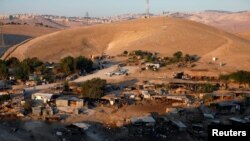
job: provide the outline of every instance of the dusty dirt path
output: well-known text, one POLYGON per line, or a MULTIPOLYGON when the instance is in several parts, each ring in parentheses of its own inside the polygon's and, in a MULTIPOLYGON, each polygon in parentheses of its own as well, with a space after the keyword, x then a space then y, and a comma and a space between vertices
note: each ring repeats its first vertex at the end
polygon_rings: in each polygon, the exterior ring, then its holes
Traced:
POLYGON ((13 52, 20 46, 26 43, 27 43, 33 39, 34 38, 29 38, 31 39, 28 39, 18 44, 11 47, 5 52, 1 58, 3 60, 4 60, 8 59, 13 52))
POLYGON ((226 40, 226 42, 220 46, 216 48, 216 49, 212 51, 207 53, 206 55, 202 56, 202 58, 207 59, 210 57, 212 60, 212 57, 216 57, 216 55, 228 53, 226 52, 229 52, 230 47, 234 44, 233 43, 232 39, 229 38, 225 36, 219 36, 222 38, 226 40))

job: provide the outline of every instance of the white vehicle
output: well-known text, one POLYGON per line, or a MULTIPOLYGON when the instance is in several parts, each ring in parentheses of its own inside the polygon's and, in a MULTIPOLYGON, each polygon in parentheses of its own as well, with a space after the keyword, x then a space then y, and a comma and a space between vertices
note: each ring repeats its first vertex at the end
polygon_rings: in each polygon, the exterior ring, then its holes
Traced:
POLYGON ((124 74, 128 72, 128 70, 126 69, 121 69, 120 72, 124 74))
POLYGON ((112 77, 110 76, 114 75, 114 72, 107 72, 106 75, 112 77))
POLYGON ((126 74, 128 70, 126 69, 121 69, 117 70, 110 72, 105 73, 106 75, 112 77, 110 76, 117 75, 122 75, 126 74))
POLYGON ((124 73, 120 71, 118 71, 113 74, 117 75, 123 75, 124 73))

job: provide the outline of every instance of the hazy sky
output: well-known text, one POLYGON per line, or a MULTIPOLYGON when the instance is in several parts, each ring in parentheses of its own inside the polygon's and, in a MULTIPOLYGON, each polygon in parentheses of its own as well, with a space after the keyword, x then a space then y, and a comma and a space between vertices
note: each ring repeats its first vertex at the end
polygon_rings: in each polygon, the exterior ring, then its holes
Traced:
MULTIPOLYGON (((145 10, 146 0, 0 0, 0 14, 8 14, 25 13, 48 14, 60 15, 71 16, 85 16, 85 14, 88 10, 90 16, 108 16, 129 13, 143 13, 145 10)), ((215 10, 240 11, 245 10, 250 10, 250 0, 150 0, 150 12, 155 14, 160 13, 163 11, 192 11, 215 10)))

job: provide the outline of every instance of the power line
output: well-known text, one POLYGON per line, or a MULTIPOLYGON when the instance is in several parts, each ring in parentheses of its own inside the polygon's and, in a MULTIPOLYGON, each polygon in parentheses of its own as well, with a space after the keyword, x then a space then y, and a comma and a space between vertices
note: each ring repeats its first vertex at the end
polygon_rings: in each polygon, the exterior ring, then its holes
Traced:
POLYGON ((150 5, 149 7, 150 3, 149 5, 149 0, 146 0, 146 17, 149 17, 150 15, 150 5))
POLYGON ((5 46, 3 32, 3 25, 4 24, 0 23, 0 47, 4 47, 5 46))
POLYGON ((85 15, 86 23, 88 26, 89 24, 89 18, 90 20, 89 13, 87 11, 85 15))

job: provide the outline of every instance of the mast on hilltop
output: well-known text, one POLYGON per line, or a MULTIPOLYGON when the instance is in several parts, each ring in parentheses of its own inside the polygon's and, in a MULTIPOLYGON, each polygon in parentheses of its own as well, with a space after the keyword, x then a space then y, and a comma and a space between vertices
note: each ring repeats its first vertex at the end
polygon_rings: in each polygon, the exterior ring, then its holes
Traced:
POLYGON ((3 32, 3 25, 4 24, 0 23, 0 47, 4 47, 5 46, 3 32))

